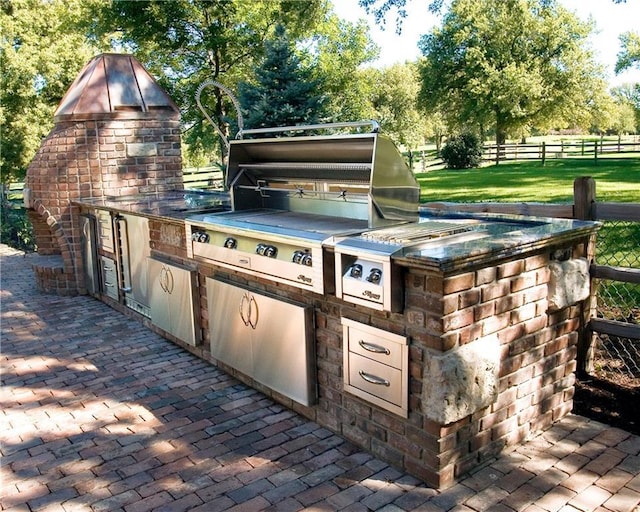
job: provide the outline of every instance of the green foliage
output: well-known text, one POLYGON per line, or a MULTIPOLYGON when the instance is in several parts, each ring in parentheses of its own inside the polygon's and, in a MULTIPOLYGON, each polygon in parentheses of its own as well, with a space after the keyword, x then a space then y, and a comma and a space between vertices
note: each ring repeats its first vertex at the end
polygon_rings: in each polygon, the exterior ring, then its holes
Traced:
POLYGON ((640 68, 640 33, 636 32, 624 32, 619 38, 621 45, 621 50, 617 57, 615 68, 615 72, 618 73, 626 69, 633 67, 640 68))
MULTIPOLYGON (((203 82, 213 79, 235 92, 239 82, 255 82, 254 71, 264 57, 267 40, 273 39, 275 27, 280 24, 286 27, 288 37, 298 50, 309 49, 299 56, 314 73, 313 80, 321 80, 326 96, 331 95, 330 111, 336 116, 359 114, 363 108, 361 89, 356 71, 360 64, 372 58, 372 44, 365 25, 342 24, 331 12, 331 4, 324 0, 188 0, 120 0, 103 3, 92 32, 99 38, 111 33, 115 48, 133 52, 181 108, 185 142, 193 154, 208 153, 209 159, 224 156, 224 148, 220 147, 217 134, 205 119, 195 104, 195 92, 203 82)), ((236 113, 228 96, 219 89, 206 89, 201 100, 209 115, 232 138, 236 129, 236 113)))
POLYGON ((441 151, 441 155, 446 164, 447 168, 454 169, 468 169, 477 167, 481 164, 483 149, 482 141, 474 134, 467 132, 450 137, 441 151))
POLYGON ((318 123, 326 117, 324 109, 325 97, 319 94, 319 81, 312 79, 312 69, 303 67, 290 42, 282 25, 277 26, 274 39, 266 42, 264 59, 258 63, 255 71, 256 83, 240 82, 239 87, 239 99, 247 128, 256 128, 318 123))
POLYGON ((396 64, 395 65, 375 71, 376 75, 375 83, 377 84, 372 95, 372 100, 375 111, 373 118, 379 121, 382 131, 389 136, 397 143, 409 148, 416 148, 425 144, 428 138, 435 135, 432 129, 433 125, 429 123, 429 119, 417 109, 417 98, 420 86, 416 65, 412 63, 396 64))
POLYGON ((0 242, 17 249, 27 252, 31 252, 35 251, 35 239, 32 226, 26 215, 25 208, 14 206, 11 202, 3 200, 0 210, 0 242))
POLYGON ((84 23, 89 17, 86 10, 101 0, 52 0, 44 2, 37 0, 5 0, 0 2, 0 25, 2 29, 0 48, 2 85, 0 89, 0 129, 2 134, 1 175, 2 182, 19 181, 24 177, 29 163, 53 124, 53 113, 60 100, 82 67, 97 52, 98 42, 87 39, 84 23))
MULTIPOLYGON (((280 22, 286 25, 295 38, 302 37, 324 18, 326 7, 322 0, 296 2, 289 0, 176 0, 147 0, 139 1, 123 0, 105 3, 100 13, 94 32, 98 34, 114 33, 114 45, 134 53, 181 108, 183 125, 188 128, 184 135, 185 142, 194 153, 205 151, 222 156, 224 150, 216 151, 218 139, 216 132, 204 119, 195 102, 196 89, 204 82, 211 79, 217 80, 233 91, 239 81, 252 76, 253 69, 264 54, 264 43, 273 33, 273 27, 280 22)), ((228 96, 218 89, 208 89, 202 98, 203 106, 220 127, 232 130, 236 112, 228 96)))
POLYGON ((531 125, 544 130, 552 127, 589 126, 589 116, 598 103, 596 92, 605 90, 602 72, 596 65, 586 42, 593 24, 581 22, 575 15, 560 7, 556 0, 506 0, 498 2, 491 0, 457 0, 452 2, 441 27, 422 37, 419 44, 424 58, 421 62, 421 104, 427 112, 439 111, 446 114, 450 127, 475 126, 482 131, 494 126, 499 144, 510 134, 524 134, 531 125))
POLYGON ((374 44, 368 34, 368 25, 362 20, 355 24, 348 23, 331 14, 324 22, 317 26, 314 34, 302 43, 311 50, 304 54, 303 58, 310 61, 316 77, 321 81, 327 100, 327 110, 332 121, 348 121, 375 118, 371 98, 377 86, 375 70, 361 66, 377 57, 379 50, 374 44))

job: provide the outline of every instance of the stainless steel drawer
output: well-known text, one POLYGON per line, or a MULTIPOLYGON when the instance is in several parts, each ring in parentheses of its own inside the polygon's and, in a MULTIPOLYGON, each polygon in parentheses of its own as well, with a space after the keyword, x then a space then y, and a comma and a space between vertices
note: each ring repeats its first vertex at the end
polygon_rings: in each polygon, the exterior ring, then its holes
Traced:
MULTIPOLYGON (((348 341, 348 350, 374 360, 398 369, 402 368, 403 354, 403 345, 396 341, 393 341, 387 337, 383 337, 375 333, 355 327, 350 327, 348 341)), ((399 335, 398 339, 403 339, 399 335)), ((390 333, 385 334, 390 335, 390 333)))
POLYGON ((382 408, 404 417, 408 417, 408 341, 406 337, 391 333, 342 317, 343 331, 343 347, 344 367, 343 372, 344 390, 382 408))
POLYGON ((114 238, 112 221, 110 212, 105 210, 96 210, 97 228, 98 247, 103 250, 109 252, 114 252, 114 238))
POLYGON ((377 362, 361 356, 357 354, 351 353, 349 357, 349 385, 364 391, 374 396, 391 403, 392 405, 400 406, 402 401, 402 382, 403 374, 401 370, 377 362))
POLYGON ((102 293, 115 300, 118 300, 119 296, 118 291, 118 277, 116 264, 113 259, 102 256, 100 259, 101 264, 102 282, 102 293))

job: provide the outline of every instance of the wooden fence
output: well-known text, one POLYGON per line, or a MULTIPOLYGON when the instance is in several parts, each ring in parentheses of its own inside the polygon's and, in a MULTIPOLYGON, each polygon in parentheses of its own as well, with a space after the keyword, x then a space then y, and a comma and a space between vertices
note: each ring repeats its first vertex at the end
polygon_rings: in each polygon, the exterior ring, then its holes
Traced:
MULTIPOLYGON (((495 144, 485 144, 482 159, 483 164, 493 164, 501 162, 529 160, 541 160, 543 164, 548 160, 566 158, 581 158, 594 159, 610 157, 622 157, 633 156, 637 158, 640 153, 640 138, 634 136, 633 140, 618 141, 604 140, 567 140, 555 142, 525 143, 511 143, 503 145, 498 148, 495 144)), ((197 168, 189 168, 184 170, 184 181, 186 186, 192 188, 222 188, 222 171, 217 165, 197 168)), ((423 149, 404 152, 403 155, 411 168, 416 173, 427 172, 444 168, 445 164, 435 149, 423 149)))
MULTIPOLYGON (((524 143, 510 143, 499 146, 495 144, 484 144, 482 162, 486 164, 493 164, 510 161, 539 160, 544 164, 547 160, 569 158, 583 158, 596 160, 609 157, 637 157, 640 152, 640 139, 635 137, 631 140, 621 140, 617 141, 607 140, 565 140, 554 142, 524 143)), ((435 149, 426 149, 406 152, 404 155, 414 172, 426 172, 443 168, 445 164, 435 149)))
MULTIPOLYGON (((574 216, 579 219, 605 221, 624 221, 640 223, 640 204, 632 203, 600 203, 596 201, 596 192, 595 181, 590 178, 578 178, 574 184, 574 199, 575 207, 574 216)), ((640 340, 640 325, 603 318, 599 318, 594 315, 590 318, 589 327, 590 331, 595 335, 603 334, 616 337, 640 340)), ((590 271, 592 279, 615 281, 625 283, 640 284, 640 268, 630 268, 596 264, 592 264, 590 271)), ((593 372, 593 342, 582 348, 584 357, 581 369, 588 373, 593 372)))
POLYGON ((183 169, 183 180, 185 188, 202 189, 221 189, 223 185, 223 172, 219 166, 208 166, 206 167, 191 168, 183 169))
MULTIPOLYGON (((489 213, 498 213, 587 220, 640 222, 640 204, 632 203, 605 203, 596 201, 595 181, 591 178, 578 178, 574 183, 574 204, 505 203, 453 203, 435 202, 423 204, 424 207, 454 212, 489 213)), ((593 371, 594 346, 596 337, 601 334, 611 335, 632 340, 640 340, 640 325, 596 317, 595 298, 579 348, 578 367, 581 372, 589 373, 593 371)), ((640 268, 631 268, 594 264, 590 268, 591 278, 598 280, 608 280, 636 284, 640 283, 640 268)))

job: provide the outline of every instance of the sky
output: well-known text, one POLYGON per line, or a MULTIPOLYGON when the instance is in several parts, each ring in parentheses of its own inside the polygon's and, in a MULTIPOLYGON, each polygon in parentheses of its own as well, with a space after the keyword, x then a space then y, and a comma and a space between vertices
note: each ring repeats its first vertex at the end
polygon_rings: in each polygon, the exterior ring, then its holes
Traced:
MULTIPOLYGON (((629 31, 640 32, 640 0, 628 0, 624 3, 617 4, 610 0, 559 0, 559 3, 585 21, 592 16, 596 24, 595 34, 589 39, 597 62, 605 67, 606 76, 610 86, 616 86, 625 83, 640 82, 640 69, 631 69, 617 75, 613 70, 620 47, 618 36, 622 33, 629 31)), ((333 0, 334 10, 338 16, 352 22, 363 19, 369 23, 371 37, 381 48, 381 56, 373 65, 384 66, 416 60, 420 54, 417 43, 421 35, 427 33, 435 26, 440 26, 440 19, 427 11, 430 0, 407 0, 407 15, 402 24, 402 31, 400 37, 396 33, 395 12, 388 13, 386 21, 386 27, 382 29, 376 25, 373 15, 367 15, 364 9, 358 5, 358 0, 333 0)))

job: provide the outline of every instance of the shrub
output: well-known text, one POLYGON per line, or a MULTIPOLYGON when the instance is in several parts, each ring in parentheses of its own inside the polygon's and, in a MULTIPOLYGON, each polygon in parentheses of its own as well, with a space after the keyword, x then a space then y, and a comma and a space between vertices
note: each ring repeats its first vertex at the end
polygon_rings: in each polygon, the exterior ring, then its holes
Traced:
POLYGON ((441 155, 447 167, 453 169, 465 169, 478 167, 481 162, 483 148, 479 137, 471 133, 462 133, 448 139, 446 145, 442 148, 441 155))
POLYGON ((0 210, 0 241, 9 246, 27 252, 32 252, 36 250, 35 241, 32 225, 27 216, 24 208, 13 205, 10 201, 2 200, 2 206, 0 210))

